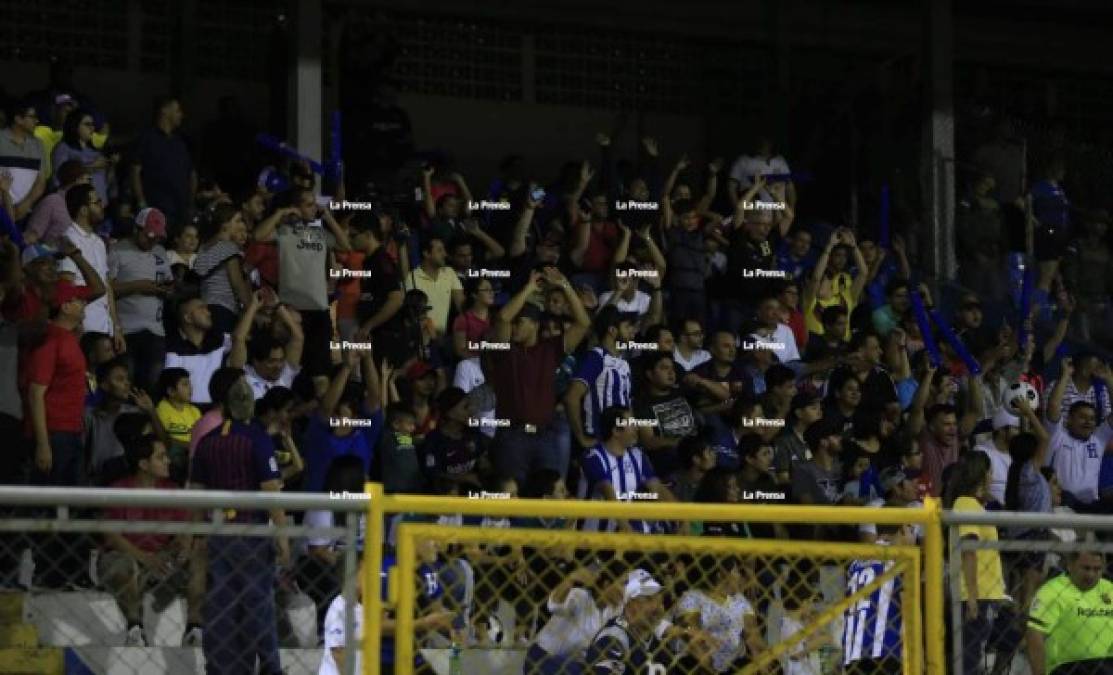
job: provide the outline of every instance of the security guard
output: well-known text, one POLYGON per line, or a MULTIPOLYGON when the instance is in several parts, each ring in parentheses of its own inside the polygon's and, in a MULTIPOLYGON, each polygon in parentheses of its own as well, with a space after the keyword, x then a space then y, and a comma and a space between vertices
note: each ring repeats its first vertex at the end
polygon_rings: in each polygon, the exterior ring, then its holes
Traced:
POLYGON ((1033 675, 1105 675, 1113 673, 1113 581, 1102 578, 1105 563, 1103 554, 1078 550, 1067 555, 1067 574, 1050 579, 1038 591, 1031 606, 1028 623, 1028 658, 1033 675))

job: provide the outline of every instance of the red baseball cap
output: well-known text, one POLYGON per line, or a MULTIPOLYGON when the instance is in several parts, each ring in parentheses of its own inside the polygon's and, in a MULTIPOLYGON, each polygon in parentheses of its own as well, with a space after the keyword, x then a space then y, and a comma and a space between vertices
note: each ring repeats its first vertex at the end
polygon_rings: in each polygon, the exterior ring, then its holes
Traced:
POLYGON ((84 286, 78 286, 66 280, 56 282, 52 304, 55 307, 60 307, 66 303, 73 300, 80 300, 85 301, 89 294, 88 288, 84 286))
POLYGON ((419 379, 428 374, 433 373, 435 369, 431 365, 424 361, 419 360, 410 365, 406 372, 407 378, 414 380, 419 379))
POLYGON ((135 216, 135 222, 138 228, 145 232, 149 235, 161 238, 166 236, 167 226, 166 220, 164 214, 157 208, 150 207, 140 210, 135 216))

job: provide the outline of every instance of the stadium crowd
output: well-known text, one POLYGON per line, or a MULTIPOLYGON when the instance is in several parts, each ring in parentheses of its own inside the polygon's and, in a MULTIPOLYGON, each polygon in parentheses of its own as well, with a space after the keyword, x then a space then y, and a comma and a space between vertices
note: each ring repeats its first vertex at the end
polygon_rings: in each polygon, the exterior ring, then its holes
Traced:
MULTIPOLYGON (((370 478, 390 492, 608 500, 914 506, 930 495, 956 510, 1109 512, 1113 489, 1112 371, 1100 348, 1109 336, 1108 215, 1069 201, 1062 156, 1050 154, 1030 184, 1015 185, 1009 130, 977 150, 956 218, 963 292, 931 292, 915 255, 915 224, 832 223, 795 217, 809 190, 771 140, 760 138, 734 161, 695 162, 662 139, 642 138, 635 157, 620 157, 605 133, 595 137, 599 157, 568 163, 548 182, 519 155, 508 156, 490 185, 476 192, 444 154, 413 154, 407 125, 395 128, 391 155, 353 179, 261 153, 245 185, 217 184, 210 145, 207 171, 182 133, 183 102, 158 98, 151 125, 123 145, 89 100, 72 91, 10 102, 0 132, 0 197, 8 225, 0 244, 0 437, 7 439, 3 484, 355 492, 370 478), (1018 217, 1034 237, 1029 281, 1024 283, 1024 238, 1009 234, 1018 217)), ((423 613, 416 628, 463 645, 505 643, 527 648, 527 673, 651 671, 657 641, 689 672, 730 673, 765 646, 766 585, 741 560, 689 560, 690 585, 680 569, 629 568, 575 552, 483 547, 442 550, 423 548, 423 613), (518 607, 513 631, 503 629, 489 596, 458 612, 460 563, 518 607)), ((202 645, 212 673, 257 655, 263 672, 279 672, 274 590, 279 575, 291 575, 317 605, 326 672, 335 672, 344 647, 338 542, 318 539, 294 544, 214 536, 205 547, 158 536, 110 535, 102 541, 96 582, 116 595, 128 622, 128 645, 144 645, 138 594, 150 586, 189 598, 185 644, 202 645)), ((1027 606, 1049 574, 1050 561, 1030 555, 1014 580, 993 551, 981 551, 962 577, 968 672, 981 672, 988 639, 1009 651, 1007 623, 1022 631, 1027 606)), ((899 672, 901 653, 895 610, 867 635, 830 644, 807 640, 784 664, 785 673, 819 673, 831 649, 849 672, 899 672)), ((683 528, 704 536, 904 543, 919 536, 909 529, 707 522, 683 528)), ((74 545, 56 537, 36 543, 37 587, 62 588, 90 582, 74 545)), ((820 599, 818 577, 806 572, 783 587, 781 636, 800 630, 820 599)), ((671 522, 557 520, 529 526, 648 533, 677 531, 671 522)), ((332 512, 231 514, 232 521, 332 523, 332 512)), ((178 512, 115 508, 107 518, 186 519, 178 512)), ((1045 533, 971 528, 970 537, 1037 538, 1045 533)), ((880 572, 861 560, 846 575, 851 588, 880 572)))

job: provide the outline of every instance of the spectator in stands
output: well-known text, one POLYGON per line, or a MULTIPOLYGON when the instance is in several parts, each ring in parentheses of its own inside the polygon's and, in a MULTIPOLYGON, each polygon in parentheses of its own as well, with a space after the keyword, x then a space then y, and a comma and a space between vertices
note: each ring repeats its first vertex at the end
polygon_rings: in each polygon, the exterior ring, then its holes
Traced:
POLYGON ((164 299, 173 289, 173 277, 167 254, 161 243, 166 235, 166 225, 164 216, 155 209, 145 209, 136 214, 134 229, 130 238, 116 242, 108 256, 108 278, 117 301, 117 311, 126 342, 128 356, 137 387, 148 391, 152 389, 165 358, 165 331, 162 319, 164 299))
POLYGON ((800 354, 793 331, 790 326, 780 321, 781 313, 780 302, 777 295, 769 295, 759 302, 756 313, 757 323, 750 335, 752 339, 773 344, 772 348, 781 364, 787 364, 800 360, 800 354))
MULTIPOLYGON (((983 452, 990 460, 993 477, 990 487, 990 497, 999 505, 1005 504, 1005 489, 1012 459, 1010 453, 1010 442, 1020 434, 1020 419, 1003 407, 997 411, 992 420, 993 429, 992 434, 988 441, 977 444, 974 449, 983 452)), ((1041 426, 1039 422, 1037 417, 1037 426, 1041 426)))
MULTIPOLYGON (((413 436, 417 421, 412 410, 400 403, 392 403, 387 410, 387 423, 390 427, 383 435, 377 449, 381 464, 380 472, 386 493, 404 493, 419 494, 424 492, 428 485, 417 452, 413 436)), ((388 376, 384 367, 384 378, 388 376)))
MULTIPOLYGON (((91 185, 75 185, 66 194, 67 209, 73 222, 64 234, 79 250, 102 281, 108 279, 108 258, 105 244, 95 231, 96 226, 104 219, 104 205, 91 185)), ((112 335, 117 353, 122 353, 126 348, 123 331, 118 318, 114 293, 109 285, 104 296, 90 302, 85 310, 84 330, 100 332, 112 335)), ((59 266, 59 276, 79 286, 91 285, 73 260, 64 260, 59 266)))
POLYGON ((611 290, 602 293, 598 298, 599 308, 595 311, 600 312, 608 305, 614 304, 621 313, 636 315, 638 326, 646 326, 659 323, 663 314, 661 302, 660 276, 647 277, 646 282, 654 289, 651 295, 638 290, 638 277, 634 276, 639 270, 634 266, 628 264, 614 270, 611 277, 611 290))
POLYGON ((793 280, 805 280, 817 262, 817 257, 812 248, 812 233, 806 228, 797 226, 791 234, 783 240, 777 258, 777 268, 787 273, 788 277, 793 280))
MULTIPOLYGON (((209 398, 212 407, 203 414, 193 425, 190 432, 189 445, 189 454, 190 460, 197 446, 203 437, 221 425, 223 421, 223 402, 229 388, 244 375, 242 368, 234 367, 220 367, 212 373, 208 385, 209 398)), ((190 374, 190 391, 193 391, 193 378, 190 374)), ((172 371, 176 368, 168 367, 164 371, 172 371)), ((191 395, 191 399, 197 398, 191 395)))
POLYGON ((841 466, 839 461, 842 445, 842 430, 838 424, 825 418, 812 424, 805 432, 805 440, 813 458, 793 465, 791 473, 792 493, 797 503, 831 505, 839 501, 839 487, 841 479, 841 466))
MULTIPOLYGON (((1094 406, 1086 400, 1077 400, 1069 407, 1065 420, 1060 412, 1067 382, 1073 377, 1073 366, 1070 359, 1064 359, 1061 366, 1062 376, 1051 391, 1046 412, 1050 435, 1047 464, 1053 467, 1064 492, 1064 502, 1073 507, 1090 504, 1098 500, 1098 489, 1104 449, 1113 436, 1113 416, 1099 419, 1094 406)), ((1113 374, 1106 365, 1099 372, 1105 384, 1105 392, 1113 391, 1113 374)))
POLYGON ((303 440, 306 468, 302 486, 305 491, 322 492, 330 465, 339 457, 351 455, 360 458, 365 476, 370 474, 374 451, 382 431, 384 420, 381 405, 381 385, 371 350, 347 351, 322 398, 317 413, 310 417, 303 440), (358 366, 363 377, 363 388, 349 387, 349 380, 358 366))
POLYGON ((436 428, 429 432, 417 448, 417 457, 424 472, 426 482, 432 483, 439 478, 472 482, 479 482, 482 470, 488 467, 489 463, 485 455, 487 440, 475 427, 469 400, 463 390, 450 386, 436 396, 436 406, 438 422, 436 428))
MULTIPOLYGON (((637 438, 636 426, 630 421, 630 410, 613 406, 605 409, 601 415, 599 441, 595 446, 589 449, 583 461, 583 469, 588 494, 591 499, 630 502, 642 499, 666 501, 676 501, 675 497, 657 476, 652 465, 640 448, 636 446, 637 438)), ((652 531, 651 524, 644 522, 635 522, 622 519, 601 523, 589 520, 584 529, 648 533, 652 531)))
POLYGON ((675 332, 676 337, 678 337, 673 353, 675 363, 679 368, 677 374, 682 377, 704 363, 711 360, 711 354, 703 348, 705 332, 699 319, 687 319, 678 323, 675 332))
POLYGON ((735 556, 701 555, 691 572, 693 586, 680 597, 674 610, 677 625, 684 628, 697 628, 707 632, 715 640, 716 648, 696 655, 699 665, 690 660, 681 664, 693 669, 699 667, 717 673, 734 672, 748 662, 745 656, 760 654, 765 648, 755 611, 744 592, 748 584, 742 560, 735 556))
POLYGON ((442 337, 446 334, 448 318, 451 310, 462 312, 465 298, 463 287, 458 276, 446 264, 445 241, 432 235, 423 240, 421 248, 421 264, 403 279, 406 290, 417 289, 425 293, 431 306, 430 315, 437 335, 442 337))
POLYGON ((792 467, 798 463, 809 459, 811 454, 806 439, 806 430, 814 423, 823 417, 823 410, 820 399, 814 394, 801 392, 793 397, 785 427, 774 441, 774 453, 773 470, 778 484, 783 486, 790 484, 792 467))
POLYGON ((168 253, 168 260, 172 269, 179 265, 183 268, 181 273, 175 269, 175 279, 184 278, 184 271, 192 270, 196 258, 199 241, 198 228, 192 224, 186 224, 178 229, 176 234, 173 238, 173 248, 168 253))
MULTIPOLYGON (((103 203, 108 203, 110 182, 114 176, 111 171, 119 160, 118 153, 107 157, 92 143, 95 132, 94 116, 90 110, 78 108, 67 114, 62 125, 62 137, 51 153, 51 164, 57 176, 66 161, 76 160, 89 172, 92 184, 103 203)), ((60 185, 64 184, 59 176, 56 184, 60 185)))
MULTIPOLYGON (((1103 420, 1113 411, 1113 405, 1110 401, 1109 389, 1105 388, 1102 396, 1098 396, 1098 389, 1103 385, 1102 374, 1106 371, 1097 355, 1091 352, 1084 351, 1077 354, 1071 359, 1072 368, 1070 376, 1060 371, 1060 379, 1050 384, 1053 391, 1061 380, 1065 383, 1058 412, 1060 416, 1067 413, 1068 409, 1078 401, 1086 401, 1096 408, 1100 405, 1100 410, 1095 410, 1103 420)), ((1046 412, 1051 413, 1052 409, 1048 407, 1046 412)))
MULTIPOLYGON (((127 623, 126 646, 145 647, 151 642, 143 626, 142 597, 149 590, 153 596, 152 610, 160 614, 177 597, 186 594, 187 622, 181 646, 195 647, 201 644, 201 619, 202 597, 189 592, 195 588, 189 584, 191 537, 187 535, 137 534, 122 534, 110 532, 105 535, 106 550, 98 558, 98 579, 115 598, 123 611, 127 623)), ((130 441, 125 449, 129 473, 109 486, 118 489, 145 489, 174 490, 180 487, 170 479, 170 462, 165 445, 152 434, 130 441)), ((106 520, 127 521, 187 521, 192 519, 188 512, 178 509, 158 508, 116 507, 105 510, 102 517, 106 520)))
MULTIPOLYGON (((0 485, 16 485, 23 482, 23 458, 20 438, 23 418, 22 402, 17 374, 19 365, 19 326, 0 314, 0 389, 0 438, 5 438, 17 448, 0 463, 0 485)), ((5 300, 19 291, 22 281, 19 247, 7 237, 0 237, 0 308, 4 305, 5 300)), ((15 550, 18 535, 0 535, 0 568, 12 570, 17 568, 19 555, 15 550)), ((7 508, 2 508, 0 514, 6 518, 11 511, 7 508)), ((0 584, 7 580, 0 576, 0 584)))
MULTIPOLYGON (((765 181, 755 181, 756 177, 776 176, 778 180, 786 181, 786 194, 788 205, 796 205, 796 188, 789 175, 791 171, 784 157, 775 153, 773 140, 767 137, 763 137, 756 140, 751 154, 743 154, 732 164, 728 189, 732 204, 740 201, 743 193, 757 183, 764 187, 765 181)), ((766 190, 757 194, 764 202, 774 199, 766 190)))
POLYGON ((630 314, 622 314, 617 307, 603 308, 594 318, 594 328, 598 346, 590 350, 578 360, 576 372, 565 395, 564 401, 572 432, 580 448, 586 449, 594 446, 602 410, 612 406, 629 407, 631 402, 631 373, 629 364, 622 355, 626 344, 634 338, 637 318, 630 314))
POLYGON ((490 328, 491 313, 495 297, 495 290, 491 280, 483 278, 471 279, 463 285, 466 299, 465 309, 454 319, 452 334, 454 355, 462 360, 480 355, 478 350, 470 348, 468 344, 481 342, 490 328))
MULTIPOLYGON (((246 350, 237 346, 231 336, 214 326, 209 308, 200 297, 184 298, 179 303, 177 310, 178 333, 167 340, 165 368, 182 367, 190 373, 194 404, 206 405, 214 402, 209 397, 209 381, 227 356, 229 367, 242 368, 246 360, 246 350)), ((250 326, 237 326, 237 330, 248 331, 250 326)))
POLYGON ((874 328, 882 338, 887 336, 900 325, 903 318, 910 310, 911 306, 910 297, 910 284, 906 279, 899 278, 891 280, 885 289, 886 304, 874 310, 872 314, 872 323, 874 328))
POLYGON ((555 404, 554 381, 558 365, 566 354, 574 350, 591 327, 591 320, 578 296, 566 278, 554 268, 550 267, 543 272, 535 270, 524 287, 496 314, 492 341, 512 343, 509 352, 488 352, 484 361, 484 372, 496 395, 496 417, 508 420, 510 427, 498 429, 493 447, 492 463, 496 470, 523 483, 529 471, 538 468, 550 468, 563 474, 567 471, 568 449, 558 447, 552 424, 555 404), (539 335, 541 310, 526 303, 532 295, 542 290, 545 285, 561 288, 572 311, 573 323, 561 336, 544 339, 539 335))
POLYGON ((716 466, 717 458, 713 447, 702 436, 689 436, 682 439, 678 445, 677 452, 680 468, 668 479, 668 487, 679 502, 692 502, 704 476, 716 466))
POLYGON ((832 305, 821 310, 820 315, 823 328, 821 332, 810 332, 808 338, 803 360, 813 366, 813 371, 822 372, 831 368, 837 360, 848 352, 848 342, 844 337, 849 327, 848 312, 846 307, 839 305, 832 305))
POLYGON ((193 270, 200 278, 201 294, 209 308, 213 324, 218 331, 224 333, 232 332, 242 307, 246 307, 250 301, 251 290, 244 273, 242 247, 247 235, 240 211, 231 204, 218 204, 201 214, 199 232, 203 243, 194 261, 193 270))
POLYGON ((8 122, 7 128, 0 131, 0 173, 10 174, 10 184, 5 191, 10 199, 12 221, 20 221, 30 212, 45 190, 47 174, 47 158, 40 140, 33 135, 38 118, 33 104, 29 99, 12 101, 6 110, 8 122))
POLYGON ((154 404, 146 392, 133 386, 129 375, 127 361, 121 356, 97 367, 97 380, 101 395, 96 406, 85 410, 84 429, 84 445, 88 450, 90 467, 94 484, 107 485, 127 475, 130 470, 125 457, 125 449, 115 431, 115 423, 121 415, 140 412, 145 415, 159 439, 165 444, 165 434, 157 415, 154 404))
POLYGON ((1046 293, 1050 290, 1053 279, 1059 271, 1060 264, 1071 235, 1071 205, 1063 187, 1067 168, 1063 156, 1051 156, 1038 175, 1040 179, 1031 186, 1031 211, 1036 221, 1034 250, 1039 266, 1038 288, 1046 293))
MULTIPOLYGON (((275 675, 283 672, 279 661, 274 593, 276 563, 286 567, 290 561, 289 542, 283 534, 274 542, 267 538, 223 536, 207 538, 209 579, 204 608, 204 654, 208 673, 240 673, 252 670, 258 657, 258 672, 275 675)), ((279 492, 282 484, 272 443, 261 428, 251 423, 254 413, 254 394, 249 384, 242 377, 230 387, 223 405, 225 420, 220 427, 201 440, 192 459, 190 481, 191 489, 262 491, 279 492)), ((231 522, 266 523, 267 514, 255 511, 236 511, 227 519, 231 522)), ((269 516, 275 526, 286 525, 286 514, 280 509, 271 509, 269 516)))
POLYGON ((137 142, 130 178, 130 184, 140 210, 149 206, 158 208, 165 214, 169 225, 173 228, 181 228, 190 221, 193 200, 197 190, 197 176, 188 146, 178 131, 181 126, 184 116, 180 101, 174 97, 160 97, 155 100, 153 126, 142 133, 137 142))
MULTIPOLYGON (((922 505, 919 499, 917 482, 900 467, 892 466, 881 471, 879 479, 882 492, 881 497, 868 502, 865 506, 878 507, 903 508, 914 508, 922 505)), ((858 530, 859 540, 864 543, 875 543, 880 535, 878 525, 870 523, 863 523, 858 530)), ((922 537, 922 532, 920 526, 915 526, 913 533, 913 542, 919 541, 922 537)))
MULTIPOLYGON (((844 308, 848 318, 859 303, 867 280, 868 268, 853 232, 846 228, 840 228, 833 233, 818 261, 815 269, 805 288, 802 307, 809 329, 813 334, 827 335, 827 326, 821 319, 823 310, 829 307, 838 306, 844 308), (852 277, 847 271, 848 249, 853 252, 858 273, 852 277)), ((849 321, 840 337, 847 340, 851 337, 849 321)))
MULTIPOLYGON (((301 358, 305 340, 301 325, 291 309, 284 304, 273 304, 273 318, 289 332, 289 339, 284 345, 274 338, 271 330, 253 330, 250 338, 238 329, 233 335, 234 343, 248 339, 247 345, 237 345, 249 354, 249 362, 244 368, 246 379, 259 399, 270 389, 278 386, 290 388, 301 369, 301 358)), ((254 297, 246 309, 241 323, 246 326, 254 326, 254 320, 264 303, 271 303, 275 301, 272 290, 266 289, 258 291, 259 301, 254 297)))
POLYGON ((701 216, 695 203, 687 199, 670 202, 666 199, 666 214, 664 218, 664 225, 666 232, 668 266, 671 271, 667 281, 670 296, 669 313, 674 320, 693 319, 697 322, 705 322, 707 315, 707 304, 704 257, 706 246, 704 228, 701 224, 701 216))
POLYGON ((656 425, 639 427, 637 431, 640 446, 664 473, 681 467, 682 462, 678 465, 677 450, 683 440, 697 434, 699 425, 692 401, 686 390, 677 386, 676 368, 670 351, 647 352, 636 364, 642 371, 635 387, 634 413, 639 419, 656 420, 656 425))
POLYGON ((59 186, 55 191, 44 196, 36 205, 30 216, 26 229, 23 234, 25 242, 30 245, 39 242, 56 245, 59 238, 63 236, 73 222, 66 206, 65 195, 69 188, 78 184, 88 184, 92 181, 89 172, 78 160, 69 160, 57 166, 56 177, 59 186))
POLYGON ((616 675, 626 672, 659 672, 664 666, 654 661, 663 648, 658 630, 665 615, 663 600, 663 587, 645 570, 638 569, 632 572, 626 582, 623 593, 623 606, 620 613, 603 624, 603 628, 596 634, 587 650, 586 662, 589 672, 601 675, 616 675))
POLYGON ((182 368, 175 368, 162 369, 156 388, 156 394, 160 400, 156 407, 156 413, 162 427, 166 432, 168 439, 167 451, 171 461, 172 475, 177 479, 184 475, 184 471, 188 466, 189 452, 191 441, 191 431, 203 415, 198 408, 192 404, 192 388, 189 372, 182 368))
POLYGON ((391 257, 384 241, 375 230, 372 224, 357 219, 353 221, 353 231, 352 240, 354 248, 364 253, 363 270, 370 273, 361 280, 361 295, 356 314, 361 326, 356 335, 357 340, 372 337, 381 355, 389 359, 393 367, 401 367, 412 355, 394 345, 404 345, 403 332, 404 328, 403 317, 404 292, 402 288, 401 270, 397 261, 391 257))

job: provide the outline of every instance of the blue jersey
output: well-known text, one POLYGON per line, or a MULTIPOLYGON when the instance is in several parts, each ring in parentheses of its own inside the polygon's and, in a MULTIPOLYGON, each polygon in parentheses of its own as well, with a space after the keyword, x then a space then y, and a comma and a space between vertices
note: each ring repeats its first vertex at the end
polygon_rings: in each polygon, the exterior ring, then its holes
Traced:
POLYGON ((629 632, 628 626, 622 617, 615 617, 608 621, 596 635, 587 650, 585 672, 591 675, 667 675, 667 670, 664 664, 654 661, 654 655, 659 652, 659 643, 654 636, 647 642, 642 642, 629 632))
MULTIPOLYGON (((865 659, 901 658, 901 576, 889 580, 874 592, 856 602, 846 611, 843 642, 844 652, 844 666, 865 659)), ((894 565, 893 561, 857 560, 849 565, 847 581, 848 594, 853 594, 871 583, 894 565)))
POLYGON ((601 347, 596 347, 585 354, 579 363, 573 379, 583 382, 588 390, 583 402, 583 422, 587 435, 597 434, 602 411, 611 406, 631 407, 631 373, 629 364, 623 357, 612 355, 601 347))
MULTIPOLYGON (((444 589, 440 582, 438 567, 423 564, 418 567, 417 574, 418 583, 417 604, 416 610, 419 611, 432 602, 444 597, 444 589)), ((388 599, 388 578, 389 570, 397 564, 393 555, 384 555, 380 574, 381 582, 381 596, 385 604, 388 599)), ((381 639, 381 663, 395 663, 395 635, 383 635, 381 639)), ((423 662, 419 654, 415 654, 415 666, 423 662)))

